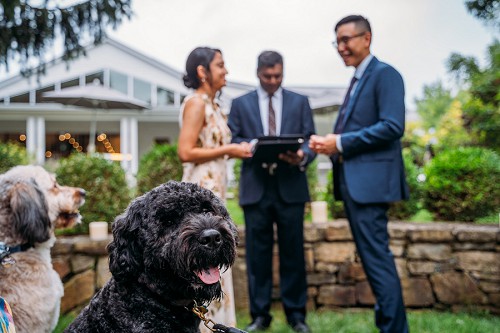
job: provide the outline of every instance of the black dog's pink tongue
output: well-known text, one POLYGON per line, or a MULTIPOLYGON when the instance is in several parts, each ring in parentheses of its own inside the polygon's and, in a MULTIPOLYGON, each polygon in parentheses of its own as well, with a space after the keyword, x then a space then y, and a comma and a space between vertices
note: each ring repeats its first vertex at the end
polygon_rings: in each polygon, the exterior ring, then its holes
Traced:
POLYGON ((202 271, 196 273, 199 278, 206 284, 213 284, 218 282, 220 278, 220 272, 219 268, 216 267, 212 267, 207 270, 202 271))

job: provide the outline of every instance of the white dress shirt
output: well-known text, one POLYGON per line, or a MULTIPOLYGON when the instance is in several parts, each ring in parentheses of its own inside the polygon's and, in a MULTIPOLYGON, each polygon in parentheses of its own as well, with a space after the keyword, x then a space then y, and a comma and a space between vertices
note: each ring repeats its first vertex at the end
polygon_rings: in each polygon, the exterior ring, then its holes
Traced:
MULTIPOLYGON (((260 115, 262 123, 263 129, 265 135, 269 135, 269 96, 267 92, 260 86, 257 88, 257 92, 259 101, 260 115)), ((280 134, 282 119, 282 110, 283 100, 282 89, 281 87, 272 95, 272 105, 275 112, 276 136, 279 136, 280 134)))

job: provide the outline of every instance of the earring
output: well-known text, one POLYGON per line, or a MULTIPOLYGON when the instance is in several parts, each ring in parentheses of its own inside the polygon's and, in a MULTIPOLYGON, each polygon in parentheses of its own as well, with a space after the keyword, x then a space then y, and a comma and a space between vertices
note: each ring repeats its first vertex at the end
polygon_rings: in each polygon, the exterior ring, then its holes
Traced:
POLYGON ((207 80, 205 78, 201 78, 201 82, 203 83, 207 80))

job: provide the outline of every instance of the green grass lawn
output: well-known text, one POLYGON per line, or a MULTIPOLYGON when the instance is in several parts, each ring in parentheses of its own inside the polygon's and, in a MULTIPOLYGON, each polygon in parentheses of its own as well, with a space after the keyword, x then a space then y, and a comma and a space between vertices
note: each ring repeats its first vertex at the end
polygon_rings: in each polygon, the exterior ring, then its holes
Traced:
MULTIPOLYGON (((408 319, 411 333, 416 333, 500 333, 500 317, 491 315, 484 313, 458 313, 440 312, 427 310, 425 311, 408 311, 408 319)), ((373 314, 373 310, 340 310, 336 311, 321 311, 309 312, 307 322, 314 333, 376 333, 378 332, 374 324, 373 314)), ((271 327, 267 332, 276 333, 294 333, 287 324, 284 316, 282 310, 274 310, 272 314, 274 318, 271 327)), ((74 314, 61 317, 57 327, 53 333, 61 333, 68 324, 74 319, 74 314)), ((243 328, 250 323, 250 316, 245 312, 237 312, 238 327, 243 328)))

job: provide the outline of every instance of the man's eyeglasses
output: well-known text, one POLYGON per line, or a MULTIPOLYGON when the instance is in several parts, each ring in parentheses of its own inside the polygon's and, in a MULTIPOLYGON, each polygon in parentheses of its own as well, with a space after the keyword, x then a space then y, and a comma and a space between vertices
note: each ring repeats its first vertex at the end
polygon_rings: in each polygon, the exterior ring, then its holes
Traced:
POLYGON ((362 32, 353 36, 345 36, 332 42, 332 44, 336 49, 341 44, 347 45, 348 43, 351 39, 363 36, 366 32, 365 30, 364 32, 362 32))

